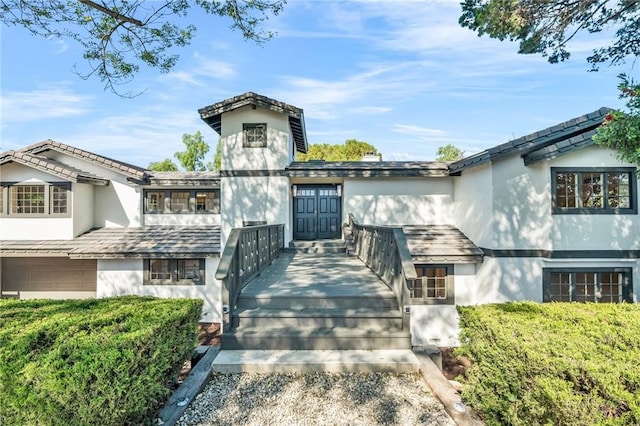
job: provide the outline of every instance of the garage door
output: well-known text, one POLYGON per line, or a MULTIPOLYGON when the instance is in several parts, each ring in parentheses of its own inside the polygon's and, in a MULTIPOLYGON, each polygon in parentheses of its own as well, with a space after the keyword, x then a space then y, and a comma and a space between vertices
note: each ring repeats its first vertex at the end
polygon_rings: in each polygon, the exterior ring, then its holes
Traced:
POLYGON ((80 260, 65 258, 3 258, 1 275, 2 279, 2 297, 37 298, 76 298, 95 297, 96 292, 97 260, 80 260))

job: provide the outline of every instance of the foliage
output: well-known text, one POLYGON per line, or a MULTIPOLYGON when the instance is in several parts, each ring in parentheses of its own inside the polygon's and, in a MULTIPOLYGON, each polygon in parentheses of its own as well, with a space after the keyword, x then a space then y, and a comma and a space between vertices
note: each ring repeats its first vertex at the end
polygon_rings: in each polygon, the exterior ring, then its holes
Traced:
POLYGON ((219 142, 217 142, 213 165, 212 169, 216 171, 220 171, 221 169, 222 153, 222 143, 220 137, 218 141, 219 142))
POLYGON ((54 300, 0 300, 0 424, 101 425, 141 424, 152 416, 168 397, 183 362, 191 357, 196 343, 197 335, 196 331, 201 312, 202 301, 189 299, 159 299, 132 296, 108 299, 64 301, 54 300))
POLYGON ((439 147, 436 154, 436 161, 446 162, 450 162, 455 161, 463 157, 464 153, 460 148, 458 148, 451 144, 447 144, 447 145, 439 147))
POLYGON ((354 139, 347 139, 344 144, 310 144, 307 154, 298 153, 296 159, 298 161, 320 160, 333 161, 360 161, 365 154, 370 153, 381 156, 375 147, 365 142, 354 139))
POLYGON ((619 110, 614 110, 607 114, 603 123, 598 129, 594 139, 598 144, 610 148, 617 150, 618 156, 621 160, 636 164, 640 167, 640 85, 629 79, 624 75, 619 76, 621 81, 618 87, 621 93, 619 98, 626 99, 627 113, 619 110))
POLYGON ((147 168, 152 171, 165 172, 174 172, 179 170, 177 165, 170 159, 166 159, 161 161, 151 162, 147 168))
POLYGON ((183 134, 182 141, 185 146, 185 151, 179 151, 174 154, 175 158, 179 161, 183 169, 187 171, 208 171, 211 164, 205 164, 204 159, 209 150, 209 146, 205 141, 199 130, 194 134, 183 134))
POLYGON ((640 304, 578 304, 558 303, 542 304, 524 302, 465 307, 459 306, 462 345, 457 354, 468 356, 471 360, 463 393, 464 400, 483 414, 488 425, 591 425, 595 424, 622 425, 640 424, 640 370, 636 367, 640 356, 640 304))
POLYGON ((49 38, 70 39, 80 44, 84 51, 83 56, 89 63, 90 71, 81 77, 87 78, 95 74, 105 84, 105 88, 117 93, 116 86, 130 81, 143 64, 166 73, 173 68, 179 58, 172 49, 187 45, 195 35, 196 26, 178 23, 195 8, 211 15, 230 19, 232 29, 241 31, 245 39, 261 43, 271 38, 273 33, 260 29, 261 25, 271 14, 278 15, 287 0, 165 0, 154 2, 146 2, 142 0, 105 0, 98 3, 90 0, 67 1, 63 0, 3 0, 0 4, 0 20, 6 25, 24 27, 34 35, 49 38))
POLYGON ((480 36, 485 35, 502 40, 519 41, 519 53, 528 54, 541 54, 554 64, 570 57, 567 45, 579 32, 598 33, 604 30, 616 29, 615 35, 610 45, 595 48, 588 60, 596 70, 599 63, 608 62, 612 64, 623 63, 628 56, 638 56, 640 52, 640 45, 637 34, 640 27, 640 2, 636 0, 597 0, 581 1, 559 0, 552 1, 544 0, 464 0, 462 4, 462 14, 459 20, 460 24, 477 32, 480 36))

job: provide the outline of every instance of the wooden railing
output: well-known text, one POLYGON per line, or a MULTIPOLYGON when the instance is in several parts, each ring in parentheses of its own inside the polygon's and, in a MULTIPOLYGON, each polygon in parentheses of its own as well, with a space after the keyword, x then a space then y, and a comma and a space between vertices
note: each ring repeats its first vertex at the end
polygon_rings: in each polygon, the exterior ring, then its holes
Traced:
MULTIPOLYGON (((401 311, 410 304, 410 285, 417 277, 415 269, 403 230, 400 228, 359 224, 352 213, 349 213, 349 224, 354 252, 373 272, 377 274, 394 293, 401 311)), ((409 319, 408 315, 403 315, 402 326, 406 331, 409 327, 409 319)))
POLYGON ((222 294, 223 312, 223 330, 228 332, 231 327, 231 316, 236 307, 237 301, 242 289, 248 282, 252 278, 269 265, 282 251, 284 247, 284 225, 280 224, 269 225, 250 226, 232 229, 223 251, 215 276, 219 280, 223 282, 222 294))

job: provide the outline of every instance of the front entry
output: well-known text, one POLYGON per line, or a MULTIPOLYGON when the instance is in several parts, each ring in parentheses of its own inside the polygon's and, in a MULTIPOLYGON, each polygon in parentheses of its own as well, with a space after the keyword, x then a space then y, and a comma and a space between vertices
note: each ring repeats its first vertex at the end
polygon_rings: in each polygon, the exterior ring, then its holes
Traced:
POLYGON ((335 239, 341 238, 341 185, 293 185, 294 226, 293 233, 293 239, 298 240, 335 239))

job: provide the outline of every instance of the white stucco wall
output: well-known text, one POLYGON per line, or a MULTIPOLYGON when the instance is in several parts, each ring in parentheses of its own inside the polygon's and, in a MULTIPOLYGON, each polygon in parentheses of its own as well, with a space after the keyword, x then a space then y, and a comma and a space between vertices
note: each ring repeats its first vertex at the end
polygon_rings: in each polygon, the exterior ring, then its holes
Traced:
POLYGON ((89 184, 78 184, 76 183, 72 185, 72 205, 73 227, 73 235, 77 236, 93 228, 94 226, 94 186, 89 184))
POLYGON ((242 227, 244 221, 264 221, 268 224, 285 224, 285 242, 290 241, 291 237, 289 219, 291 208, 291 199, 289 181, 287 177, 226 177, 221 180, 221 212, 222 234, 222 248, 225 245, 231 229, 242 227))
POLYGON ((97 267, 97 297, 110 297, 124 295, 139 295, 166 298, 201 298, 204 302, 201 321, 222 323, 222 302, 221 283, 215 279, 215 273, 220 258, 207 258, 205 264, 205 285, 201 286, 192 285, 170 286, 165 285, 157 286, 143 285, 143 259, 106 259, 98 260, 97 267))
POLYGON ((452 206, 453 184, 452 178, 357 178, 344 180, 343 197, 343 222, 348 221, 348 214, 353 213, 359 222, 365 224, 388 225, 433 224, 452 224, 454 219, 452 206))
POLYGON ((464 171, 461 176, 453 177, 454 187, 454 224, 469 238, 477 245, 483 247, 493 247, 493 216, 492 175, 491 164, 485 164, 464 171))
POLYGON ((221 225, 221 214, 144 214, 144 225, 157 225, 170 226, 174 225, 189 226, 212 225, 212 226, 221 225))
MULTIPOLYGON (((410 309, 410 327, 413 346, 433 345, 440 346, 459 346, 459 317, 455 305, 412 305, 410 309)), ((455 264, 454 269, 454 288, 456 305, 467 305, 474 304, 477 287, 475 276, 476 264, 455 264)))
POLYGON ((290 163, 293 151, 288 120, 288 116, 262 108, 258 108, 254 110, 248 106, 222 115, 222 128, 221 132, 222 152, 221 170, 282 170, 290 163), (267 146, 263 148, 243 148, 243 123, 267 123, 267 146))

